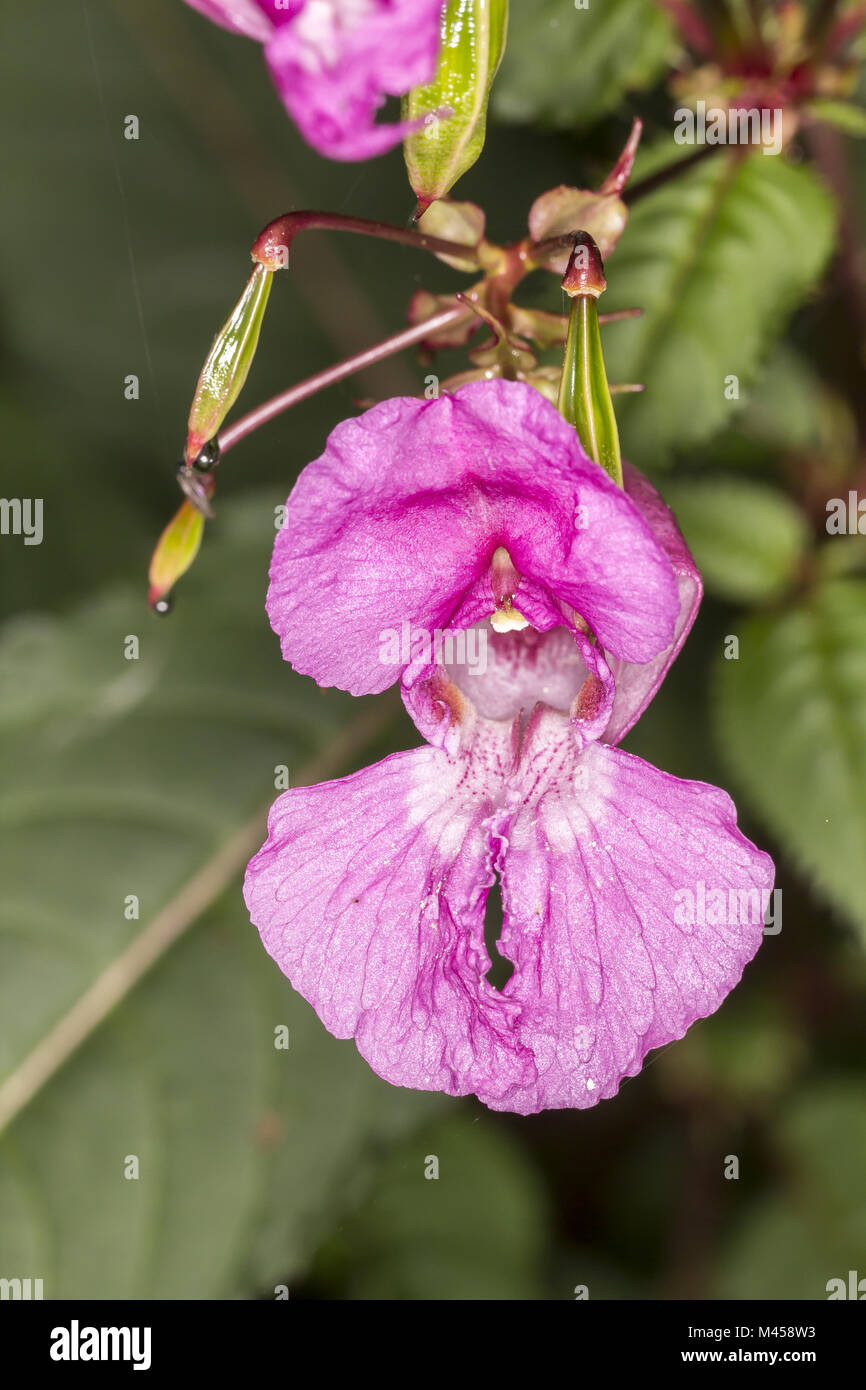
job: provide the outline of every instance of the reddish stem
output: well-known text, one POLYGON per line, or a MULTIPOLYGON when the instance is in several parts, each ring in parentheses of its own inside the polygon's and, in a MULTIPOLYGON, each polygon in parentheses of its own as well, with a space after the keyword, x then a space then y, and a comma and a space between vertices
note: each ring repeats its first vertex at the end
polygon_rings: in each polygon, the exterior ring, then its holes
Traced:
POLYGON ((642 198, 647 196, 720 150, 728 148, 722 145, 705 145, 698 148, 687 156, 675 161, 643 179, 624 191, 622 198, 629 206, 642 198))
POLYGON ((599 313, 598 320, 601 325, 639 317, 643 314, 642 308, 632 308, 605 313, 599 313))
POLYGON ((474 315, 460 306, 442 312, 387 339, 366 350, 308 378, 265 402, 243 416, 219 435, 219 446, 221 455, 241 440, 279 414, 320 391, 392 355, 425 339, 437 331, 474 315))
POLYGON ((415 230, 396 227, 370 219, 316 211, 300 211, 283 215, 269 223, 259 235, 251 248, 252 259, 271 269, 284 268, 287 264, 291 245, 295 236, 301 231, 312 229, 338 230, 383 239, 438 254, 470 259, 478 266, 477 247, 432 236, 415 230))
POLYGON ((840 51, 852 38, 856 37, 866 24, 866 4, 862 4, 840 16, 833 27, 829 31, 823 46, 824 51, 828 59, 836 58, 840 51))
MULTIPOLYGON (((221 455, 271 419, 305 399, 393 354, 424 340, 439 330, 475 315, 475 307, 469 311, 456 307, 441 312, 399 333, 360 353, 301 382, 263 403, 242 417, 219 435, 218 440, 221 455)), ((636 317, 643 312, 639 309, 628 309, 599 315, 600 324, 636 317)))

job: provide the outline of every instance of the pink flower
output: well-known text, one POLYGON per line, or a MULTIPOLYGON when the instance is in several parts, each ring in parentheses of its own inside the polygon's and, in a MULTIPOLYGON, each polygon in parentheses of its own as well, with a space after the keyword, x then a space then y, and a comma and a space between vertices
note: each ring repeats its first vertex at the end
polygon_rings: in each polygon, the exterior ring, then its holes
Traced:
POLYGON ((284 104, 309 144, 326 156, 340 160, 364 160, 397 145, 413 124, 374 124, 375 115, 387 95, 398 96, 433 79, 439 43, 439 23, 444 0, 186 0, 189 4, 223 27, 261 42, 276 86, 284 104))
POLYGON ((427 743, 339 781, 288 791, 273 805, 267 842, 248 867, 244 896, 266 947, 333 1035, 353 1038, 372 1067, 393 1084, 478 1096, 488 1107, 521 1112, 594 1105, 640 1069, 648 1050, 681 1037, 693 1021, 716 1010, 760 945, 773 864, 737 831, 735 809, 724 791, 679 780, 614 747, 656 690, 692 623, 700 598, 700 579, 670 513, 647 482, 630 469, 626 494, 584 455, 573 430, 537 391, 520 383, 491 380, 432 401, 393 399, 334 429, 323 455, 304 470, 289 500, 287 523, 275 542, 267 609, 285 655, 299 671, 358 695, 381 691, 399 678, 405 706, 427 743), (486 981, 485 901, 497 875, 501 883, 505 923, 498 949, 516 968, 501 992, 486 981))

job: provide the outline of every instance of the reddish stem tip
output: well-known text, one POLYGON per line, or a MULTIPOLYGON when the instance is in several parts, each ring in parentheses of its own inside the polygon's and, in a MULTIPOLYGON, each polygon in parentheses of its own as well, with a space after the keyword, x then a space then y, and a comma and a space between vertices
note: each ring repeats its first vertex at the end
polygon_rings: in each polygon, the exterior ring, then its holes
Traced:
POLYGON ((587 231, 578 231, 575 236, 573 248, 565 275, 562 281, 562 288, 572 298, 579 295, 587 295, 597 298, 606 288, 606 282, 601 255, 593 237, 587 231))

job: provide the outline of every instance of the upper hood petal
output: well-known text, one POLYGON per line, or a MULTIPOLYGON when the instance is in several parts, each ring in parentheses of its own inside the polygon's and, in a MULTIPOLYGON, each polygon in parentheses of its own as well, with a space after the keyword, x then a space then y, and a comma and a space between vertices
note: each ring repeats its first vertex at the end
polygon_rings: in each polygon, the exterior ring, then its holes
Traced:
POLYGON ((270 37, 273 30, 273 24, 257 0, 186 0, 189 5, 222 27, 234 32, 265 43, 270 37))
POLYGON ((515 606, 524 598, 547 628, 564 605, 589 623, 606 652, 630 662, 647 662, 672 643, 680 606, 672 563, 634 502, 584 453, 574 431, 540 393, 524 383, 487 380, 434 400, 395 398, 335 427, 323 454, 303 471, 289 499, 286 522, 276 538, 267 607, 285 657, 300 671, 358 694, 382 691, 401 674, 400 664, 381 660, 381 634, 407 621, 427 630, 448 627, 457 613, 463 627, 497 605, 489 575, 494 551, 505 547, 525 589, 516 588, 515 606))
POLYGON ((676 576, 679 604, 673 641, 646 664, 636 664, 611 656, 610 665, 616 684, 616 695, 610 722, 601 738, 604 743, 617 744, 629 732, 652 699, 681 648, 697 615, 703 592, 702 579, 689 549, 680 531, 673 513, 646 478, 629 464, 624 464, 625 487, 670 560, 676 576))

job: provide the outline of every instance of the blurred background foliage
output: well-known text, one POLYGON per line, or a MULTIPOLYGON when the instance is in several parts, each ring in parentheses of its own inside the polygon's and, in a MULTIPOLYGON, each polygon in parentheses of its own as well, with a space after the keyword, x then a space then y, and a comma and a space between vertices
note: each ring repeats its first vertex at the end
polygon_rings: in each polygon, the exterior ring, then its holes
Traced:
MULTIPOLYGON (((862 537, 826 534, 826 500, 863 485, 866 310, 861 246, 866 178, 863 143, 825 127, 800 135, 784 159, 707 160, 638 201, 610 264, 604 309, 642 305, 645 316, 604 330, 611 378, 646 383, 645 394, 617 401, 625 452, 673 502, 707 580, 708 597, 684 653, 627 746, 673 773, 729 786, 746 832, 776 856, 785 917, 726 1004, 594 1111, 498 1117, 476 1104, 391 1089, 325 1031, 263 953, 241 903, 238 874, 210 873, 221 846, 257 842, 279 764, 297 781, 342 773, 418 738, 393 700, 354 702, 291 673, 262 612, 275 508, 333 425, 367 399, 421 390, 425 368, 409 353, 304 403, 239 446, 221 470, 217 520, 168 620, 152 617, 143 601, 150 548, 177 502, 173 475, 192 389, 209 342, 241 288, 255 231, 281 211, 315 206, 405 223, 413 208, 399 151, 363 166, 328 164, 301 143, 264 74, 260 52, 170 0, 33 1, 0 17, 6 202, 0 233, 3 495, 45 498, 44 544, 0 543, 0 737, 4 773, 0 795, 0 1068, 6 1077, 196 875, 211 875, 194 923, 31 1101, 0 1139, 0 1276, 44 1277, 46 1297, 269 1297, 284 1284, 294 1297, 569 1299, 584 1285, 592 1298, 824 1298, 827 1280, 866 1268, 866 1022, 866 556, 862 537), (126 115, 139 116, 139 140, 123 139, 126 115), (140 399, 124 398, 127 374, 140 377, 140 399), (140 660, 123 659, 128 636, 139 637, 140 660), (140 1179, 123 1178, 129 1155, 139 1157, 140 1179)), ((486 151, 457 192, 484 205, 494 239, 522 236, 531 200, 558 182, 592 187, 611 164, 635 114, 647 122, 635 182, 673 159, 671 73, 684 59, 669 21, 650 0, 609 0, 577 13, 571 0, 513 0, 511 41, 496 85, 486 151)), ((297 241, 291 274, 278 278, 245 406, 400 328, 414 288, 458 289, 461 276, 410 251, 318 233, 297 241)), ((538 276, 524 300, 560 310, 556 280, 538 276)))

